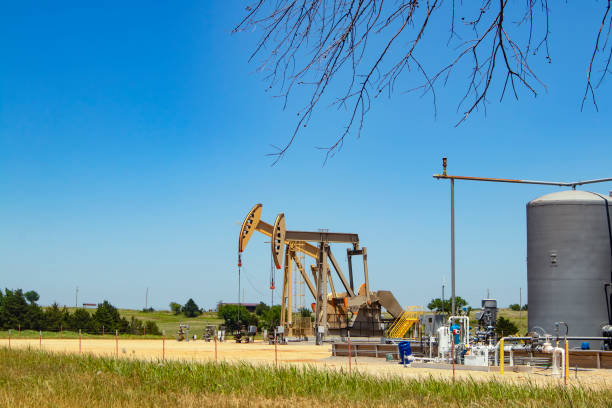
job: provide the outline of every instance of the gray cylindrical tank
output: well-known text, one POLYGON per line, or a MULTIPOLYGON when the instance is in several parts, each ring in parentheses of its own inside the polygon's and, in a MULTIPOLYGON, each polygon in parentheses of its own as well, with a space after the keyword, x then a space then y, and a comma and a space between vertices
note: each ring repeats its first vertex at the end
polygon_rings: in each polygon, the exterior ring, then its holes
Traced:
MULTIPOLYGON (((528 326, 530 330, 538 325, 551 335, 555 333, 555 322, 565 321, 569 326, 569 336, 601 336, 600 326, 608 320, 604 291, 604 284, 610 282, 612 265, 606 210, 606 202, 604 198, 608 199, 608 207, 612 216, 612 197, 584 191, 569 190, 546 195, 527 203, 527 261, 528 283, 528 326)), ((601 342, 591 342, 591 348, 599 347, 601 342)), ((565 326, 558 330, 561 335, 565 334, 565 326)))

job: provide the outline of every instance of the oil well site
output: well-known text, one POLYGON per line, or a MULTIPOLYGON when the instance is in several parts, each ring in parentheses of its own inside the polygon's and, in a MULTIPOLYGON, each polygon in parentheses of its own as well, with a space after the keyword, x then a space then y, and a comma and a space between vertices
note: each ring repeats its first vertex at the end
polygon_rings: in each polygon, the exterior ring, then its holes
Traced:
POLYGON ((612 1, 286 0, 146 2, 67 2, 3 2, 0 17, 0 408, 262 407, 373 408, 504 407, 612 408, 612 91, 612 1))

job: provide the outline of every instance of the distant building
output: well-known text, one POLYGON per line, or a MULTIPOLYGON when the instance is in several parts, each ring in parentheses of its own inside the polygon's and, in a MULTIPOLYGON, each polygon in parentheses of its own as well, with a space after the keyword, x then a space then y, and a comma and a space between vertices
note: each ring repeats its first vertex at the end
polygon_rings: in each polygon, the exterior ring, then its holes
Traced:
POLYGON ((239 306, 237 305, 243 306, 250 312, 254 312, 256 307, 259 304, 257 303, 230 303, 222 302, 218 304, 218 308, 219 306, 228 305, 232 305, 239 306))

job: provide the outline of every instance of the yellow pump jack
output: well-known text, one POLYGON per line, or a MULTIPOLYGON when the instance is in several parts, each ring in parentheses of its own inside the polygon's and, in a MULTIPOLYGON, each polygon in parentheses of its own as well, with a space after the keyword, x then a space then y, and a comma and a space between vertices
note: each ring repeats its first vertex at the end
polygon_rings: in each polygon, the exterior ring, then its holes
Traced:
MULTIPOLYGON (((285 329, 288 336, 292 336, 292 310, 293 304, 292 293, 293 263, 297 267, 315 301, 315 329, 317 344, 321 344, 323 337, 331 331, 340 334, 353 326, 361 311, 366 309, 371 320, 372 310, 379 315, 374 324, 379 324, 381 304, 396 319, 404 312, 390 291, 371 292, 369 286, 367 259, 367 251, 365 247, 359 247, 359 238, 357 234, 349 233, 336 233, 324 231, 294 231, 286 229, 285 217, 283 213, 277 215, 273 225, 261 220, 262 204, 257 204, 249 211, 242 224, 238 241, 239 267, 241 263, 241 257, 251 236, 257 231, 271 238, 271 248, 273 261, 277 269, 283 268, 283 282, 281 308, 281 326, 285 329), (352 244, 352 248, 347 249, 349 280, 347 280, 333 254, 330 245, 335 243, 352 244), (363 258, 364 283, 355 293, 352 266, 352 257, 359 255, 363 258), (299 259, 296 253, 302 253, 314 259, 315 263, 311 268, 314 286, 299 259), (346 292, 337 293, 334 286, 330 266, 330 262, 346 292), (332 293, 327 293, 329 285, 332 293)), ((375 334, 382 331, 382 327, 367 331, 375 334)))

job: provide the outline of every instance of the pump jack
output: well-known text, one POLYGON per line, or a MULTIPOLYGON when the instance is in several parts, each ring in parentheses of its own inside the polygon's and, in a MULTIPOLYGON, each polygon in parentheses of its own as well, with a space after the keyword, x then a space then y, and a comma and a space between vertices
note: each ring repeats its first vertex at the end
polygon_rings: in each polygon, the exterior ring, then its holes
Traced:
POLYGON ((360 248, 358 235, 351 233, 336 233, 324 231, 294 231, 286 229, 284 213, 278 214, 273 225, 261 220, 262 204, 257 204, 249 212, 243 222, 240 232, 238 245, 239 257, 239 266, 241 266, 241 255, 253 233, 257 231, 271 238, 272 258, 277 269, 283 268, 283 292, 281 304, 281 326, 287 329, 286 334, 292 335, 292 268, 295 264, 314 299, 315 325, 317 344, 321 344, 324 334, 342 334, 348 329, 353 330, 353 335, 359 335, 358 331, 372 335, 382 334, 380 313, 382 305, 396 319, 404 312, 390 291, 370 292, 367 262, 367 251, 365 247, 360 248), (347 249, 349 280, 347 280, 333 254, 330 245, 335 243, 352 244, 352 248, 347 249), (352 268, 352 257, 361 255, 363 260, 364 282, 356 293, 352 268), (296 254, 299 252, 315 259, 315 264, 311 266, 311 271, 315 284, 313 284, 296 254), (334 286, 329 262, 338 276, 345 292, 337 293, 334 286), (364 330, 361 326, 353 328, 359 318, 361 323, 368 318, 372 326, 364 330), (328 295, 328 285, 332 291, 328 295))

